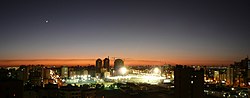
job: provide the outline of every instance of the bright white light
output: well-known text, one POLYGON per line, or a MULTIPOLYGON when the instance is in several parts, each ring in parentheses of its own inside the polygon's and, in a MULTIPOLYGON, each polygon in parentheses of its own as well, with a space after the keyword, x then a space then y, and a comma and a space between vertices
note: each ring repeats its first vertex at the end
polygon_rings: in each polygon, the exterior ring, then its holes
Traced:
POLYGON ((121 69, 120 67, 120 72, 122 75, 126 74, 127 70, 127 68, 123 67, 121 69))
POLYGON ((158 74, 160 73, 160 69, 156 67, 156 68, 153 69, 153 73, 158 74))
POLYGON ((170 83, 172 81, 170 79, 167 79, 163 80, 163 83, 170 83))

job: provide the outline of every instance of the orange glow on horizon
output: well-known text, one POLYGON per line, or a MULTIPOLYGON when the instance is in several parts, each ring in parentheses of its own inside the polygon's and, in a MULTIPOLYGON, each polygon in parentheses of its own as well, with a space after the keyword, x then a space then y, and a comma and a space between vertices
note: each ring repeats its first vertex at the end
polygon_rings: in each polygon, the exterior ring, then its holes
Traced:
MULTIPOLYGON (((90 65, 95 65, 95 63, 96 59, 35 59, 33 60, 0 60, 0 66, 7 65, 5 66, 10 66, 27 65, 63 65, 72 66, 79 65, 83 66, 90 65)), ((178 64, 187 65, 228 65, 234 62, 227 60, 221 61, 217 60, 180 60, 177 62, 176 62, 177 60, 172 60, 175 61, 174 63, 172 62, 156 60, 141 60, 127 59, 129 60, 124 60, 125 65, 130 65, 128 66, 135 65, 160 65, 169 64, 174 65, 178 64)), ((115 61, 111 59, 110 61, 110 65, 113 66, 114 62, 115 61)))

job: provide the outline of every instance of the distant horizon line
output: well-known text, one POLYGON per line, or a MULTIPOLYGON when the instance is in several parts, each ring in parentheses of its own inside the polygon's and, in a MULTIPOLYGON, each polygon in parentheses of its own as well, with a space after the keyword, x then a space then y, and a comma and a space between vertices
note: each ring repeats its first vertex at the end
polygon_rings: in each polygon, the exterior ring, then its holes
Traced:
MULTIPOLYGON (((70 59, 60 58, 58 59, 0 59, 0 66, 6 66, 11 65, 15 66, 22 65, 56 65, 54 66, 62 65, 66 65, 70 66, 81 65, 85 66, 90 65, 95 65, 95 61, 100 58, 92 59, 83 59, 85 58, 77 59, 70 59)), ((167 62, 159 60, 140 59, 130 59, 132 58, 126 59, 127 58, 123 59, 126 65, 158 65, 162 65, 166 63, 168 63, 167 62)), ((110 64, 112 67, 114 59, 110 59, 110 61, 113 61, 110 64)), ((174 64, 176 63, 171 63, 174 64)), ((104 57, 103 59, 105 59, 104 57)), ((169 62, 168 64, 170 64, 169 62)))
MULTIPOLYGON (((77 58, 79 59, 73 58, 74 59, 66 58, 60 58, 54 59, 54 58, 52 59, 0 59, 0 66, 12 66, 29 65, 40 65, 57 66, 64 66, 62 65, 71 66, 75 66, 79 65, 84 66, 95 65, 95 61, 100 58, 92 59, 94 58, 77 58)), ((224 63, 226 64, 220 63, 222 64, 218 63, 216 65, 216 60, 215 62, 205 63, 200 62, 196 64, 194 62, 196 61, 192 61, 192 62, 188 64, 189 63, 181 62, 177 63, 168 61, 160 60, 141 59, 136 59, 128 58, 126 59, 126 58, 124 59, 125 65, 130 66, 150 65, 162 65, 166 64, 175 65, 188 65, 186 66, 193 65, 210 66, 227 66, 233 63, 234 62, 228 63, 224 63)), ((110 63, 110 65, 112 66, 115 65, 111 62, 110 63)), ((114 59, 110 59, 110 61, 113 61, 114 61, 114 59)), ((104 57, 103 59, 105 59, 104 57)), ((122 59, 121 57, 120 59, 122 59)))
MULTIPOLYGON (((95 58, 97 59, 91 58, 86 59, 88 58, 78 58, 80 59, 76 58, 60 58, 56 59, 52 58, 53 59, 0 59, 0 61, 15 61, 13 60, 17 61, 15 60, 20 61, 18 60, 23 61, 29 60, 30 61, 35 60, 33 61, 40 60, 93 60, 102 59, 100 58, 95 58)), ((165 62, 162 60, 157 60, 143 59, 139 59, 125 58, 118 58, 116 59, 129 60, 133 60, 148 61, 160 61, 165 62)), ((112 59, 108 58, 110 59, 108 60, 114 60, 112 59)), ((105 59, 104 57, 103 60, 105 59)))

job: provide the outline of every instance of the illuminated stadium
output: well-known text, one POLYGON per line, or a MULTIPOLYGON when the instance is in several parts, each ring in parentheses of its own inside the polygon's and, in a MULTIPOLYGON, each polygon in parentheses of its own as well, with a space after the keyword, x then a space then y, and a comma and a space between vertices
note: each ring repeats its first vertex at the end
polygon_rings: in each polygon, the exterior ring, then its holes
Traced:
POLYGON ((89 75, 79 75, 72 77, 68 78, 70 79, 62 80, 67 84, 75 84, 79 85, 83 84, 87 84, 104 83, 102 84, 109 83, 128 83, 126 82, 133 83, 141 83, 154 84, 158 84, 163 82, 166 78, 166 77, 161 76, 160 72, 161 71, 157 68, 152 69, 152 73, 140 73, 135 74, 131 73, 132 74, 125 74, 129 71, 124 67, 123 67, 119 70, 121 74, 122 75, 115 76, 111 76, 101 79, 97 77, 92 77, 89 75))

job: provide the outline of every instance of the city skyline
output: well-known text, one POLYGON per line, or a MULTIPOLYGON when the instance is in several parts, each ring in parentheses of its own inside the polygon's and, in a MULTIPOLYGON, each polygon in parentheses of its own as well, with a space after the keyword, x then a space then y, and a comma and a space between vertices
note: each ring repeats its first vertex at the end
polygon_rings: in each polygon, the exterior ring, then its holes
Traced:
POLYGON ((211 65, 228 65, 245 57, 250 54, 249 36, 250 26, 249 2, 240 1, 236 2, 232 1, 222 2, 224 1, 192 1, 188 2, 166 1, 117 1, 113 0, 103 1, 77 1, 71 2, 63 0, 57 1, 48 1, 1 1, 0 32, 1 32, 0 41, 0 61, 1 65, 22 64, 33 64, 35 59, 39 64, 60 64, 64 65, 69 63, 86 65, 91 64, 99 57, 103 59, 108 56, 113 57, 118 57, 126 59, 125 64, 132 65, 149 65, 164 64, 211 65))
MULTIPOLYGON (((17 66, 22 65, 61 65, 59 66, 64 65, 74 66, 78 65, 85 66, 91 65, 95 65, 95 63, 96 59, 35 59, 31 60, 0 60, 1 65, 13 65, 17 66)), ((167 63, 162 61, 150 60, 140 60, 126 59, 122 59, 125 60, 125 65, 131 66, 132 65, 155 65, 172 64, 176 64, 174 63, 167 63)), ((110 65, 114 66, 114 60, 112 59, 110 59, 110 65)))
MULTIPOLYGON (((64 65, 70 66, 74 66, 78 65, 82 66, 95 65, 95 61, 98 59, 102 59, 103 58, 98 58, 96 59, 28 59, 10 60, 0 60, 0 66, 11 66, 28 65, 47 65, 51 66, 53 65, 60 66, 64 65)), ((197 60, 196 59, 194 64, 194 61, 190 61, 184 60, 185 63, 181 62, 176 62, 160 60, 140 60, 136 59, 126 58, 127 59, 123 59, 126 66, 133 66, 150 65, 169 65, 167 64, 174 65, 179 65, 177 64, 186 65, 194 65, 211 66, 219 66, 223 65, 224 66, 228 66, 236 61, 239 61, 240 59, 232 61, 233 62, 227 61, 216 61, 214 60, 209 62, 209 60, 201 61, 197 60), (204 63, 205 62, 207 63, 204 63)), ((112 66, 114 66, 114 60, 115 60, 114 58, 109 60, 111 61, 110 64, 112 66)), ((104 58, 103 59, 104 61, 104 58)))

